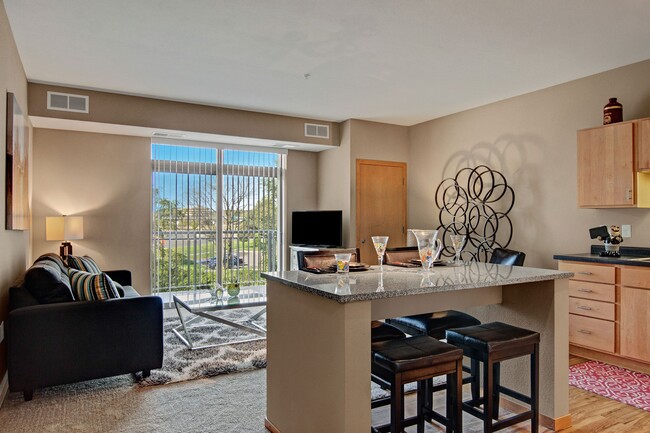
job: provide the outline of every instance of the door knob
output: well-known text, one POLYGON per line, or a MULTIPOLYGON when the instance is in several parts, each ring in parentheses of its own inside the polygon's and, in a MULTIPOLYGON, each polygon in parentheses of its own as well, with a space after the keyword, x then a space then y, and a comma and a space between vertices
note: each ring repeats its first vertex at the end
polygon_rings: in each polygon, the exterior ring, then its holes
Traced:
POLYGON ((365 244, 366 240, 364 238, 362 241, 361 239, 361 244, 365 244))

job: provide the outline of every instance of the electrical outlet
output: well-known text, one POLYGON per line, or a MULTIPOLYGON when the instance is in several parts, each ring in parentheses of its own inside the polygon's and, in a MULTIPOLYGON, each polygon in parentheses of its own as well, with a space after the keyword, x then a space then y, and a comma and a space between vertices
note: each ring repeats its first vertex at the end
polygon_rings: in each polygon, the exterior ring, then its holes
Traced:
POLYGON ((4 339, 4 322, 0 322, 0 344, 4 339))
POLYGON ((631 238, 631 225, 622 225, 621 228, 621 236, 624 238, 631 238))

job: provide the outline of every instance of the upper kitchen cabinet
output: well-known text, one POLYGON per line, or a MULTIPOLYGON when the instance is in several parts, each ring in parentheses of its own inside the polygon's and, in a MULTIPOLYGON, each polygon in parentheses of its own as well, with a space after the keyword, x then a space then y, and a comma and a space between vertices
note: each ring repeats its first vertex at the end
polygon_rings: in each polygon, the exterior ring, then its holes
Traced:
MULTIPOLYGON (((637 121, 630 121, 586 129, 578 131, 578 206, 585 208, 609 208, 650 207, 650 173, 637 173, 637 163, 642 160, 634 153, 641 149, 639 142, 635 143, 635 135, 639 135, 637 121)), ((646 151, 650 158, 650 148, 646 151)), ((650 161, 648 161, 648 168, 650 171, 650 161)), ((650 128, 650 125, 645 125, 644 128, 650 128)), ((645 146, 650 147, 650 142, 645 146)))
POLYGON ((642 119, 637 122, 637 171, 650 171, 650 119, 642 119))

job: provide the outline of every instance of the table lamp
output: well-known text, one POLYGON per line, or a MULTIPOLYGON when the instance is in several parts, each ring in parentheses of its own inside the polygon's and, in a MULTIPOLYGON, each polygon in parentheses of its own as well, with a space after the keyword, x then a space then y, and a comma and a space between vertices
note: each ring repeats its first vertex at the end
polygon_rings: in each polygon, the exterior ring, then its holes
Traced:
POLYGON ((74 240, 83 239, 83 217, 79 216, 60 216, 58 217, 46 217, 46 240, 48 241, 52 240, 63 241, 60 246, 60 256, 72 255, 72 246, 69 240, 74 240))

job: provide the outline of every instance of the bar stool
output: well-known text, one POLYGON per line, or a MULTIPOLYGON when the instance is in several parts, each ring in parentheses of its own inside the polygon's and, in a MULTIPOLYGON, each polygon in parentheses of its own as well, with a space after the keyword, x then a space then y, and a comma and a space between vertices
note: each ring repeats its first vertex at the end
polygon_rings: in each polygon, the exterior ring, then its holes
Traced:
POLYGON ((406 426, 417 425, 417 433, 424 433, 425 414, 445 425, 447 432, 462 432, 462 363, 463 353, 461 349, 427 336, 418 336, 372 343, 373 360, 372 365, 372 380, 390 389, 390 424, 371 428, 373 433, 382 432, 401 433, 406 426), (425 396, 430 393, 428 382, 432 377, 447 375, 446 396, 447 400, 446 417, 425 406, 425 396), (417 415, 404 420, 404 399, 403 388, 404 384, 417 381, 417 415))
POLYGON ((483 420, 485 433, 491 433, 529 419, 531 420, 531 433, 538 433, 539 403, 539 347, 540 337, 539 333, 499 322, 494 322, 463 328, 447 330, 446 335, 448 343, 463 349, 464 355, 483 363, 483 397, 477 401, 462 402, 463 410, 483 420), (500 385, 498 369, 501 361, 530 355, 530 371, 531 391, 530 397, 500 385), (529 410, 502 420, 498 420, 499 397, 501 392, 531 406, 529 410), (483 411, 476 407, 483 402, 483 411))

